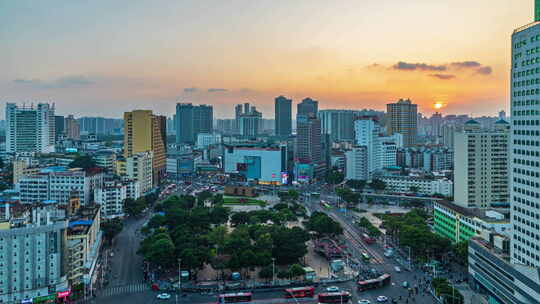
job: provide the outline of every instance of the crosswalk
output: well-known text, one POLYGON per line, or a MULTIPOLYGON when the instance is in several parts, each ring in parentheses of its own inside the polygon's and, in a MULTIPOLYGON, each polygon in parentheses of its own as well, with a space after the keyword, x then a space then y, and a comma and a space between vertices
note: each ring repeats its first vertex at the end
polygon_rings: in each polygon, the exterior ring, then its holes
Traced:
POLYGON ((142 292, 149 290, 150 290, 150 287, 148 283, 138 283, 136 284, 125 285, 119 286, 114 286, 106 288, 100 291, 98 291, 98 296, 101 297, 106 297, 123 294, 128 294, 142 292))

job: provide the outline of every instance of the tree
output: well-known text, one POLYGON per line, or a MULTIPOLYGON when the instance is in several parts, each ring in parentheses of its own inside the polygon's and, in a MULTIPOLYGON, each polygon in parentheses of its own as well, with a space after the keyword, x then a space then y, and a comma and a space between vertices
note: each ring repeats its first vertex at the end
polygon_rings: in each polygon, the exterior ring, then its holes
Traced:
POLYGON ((269 266, 264 267, 260 270, 258 274, 260 278, 267 279, 272 279, 274 272, 272 265, 267 265, 269 266))
POLYGON ((213 195, 210 191, 206 191, 208 190, 200 192, 197 196, 197 203, 199 206, 203 206, 205 201, 207 200, 211 200, 213 196, 213 195))
POLYGON ((274 244, 272 255, 276 260, 277 263, 282 265, 289 264, 296 262, 307 253, 307 247, 305 243, 310 238, 308 233, 303 229, 298 227, 288 228, 280 226, 275 226, 271 233, 274 244))
POLYGON ((325 179, 328 184, 330 184, 335 185, 340 183, 343 182, 344 178, 344 173, 341 172, 335 169, 331 169, 327 174, 325 179))
POLYGON ((86 171, 87 170, 96 167, 96 165, 91 156, 87 155, 83 155, 76 158, 68 165, 71 168, 81 168, 86 171))
POLYGON ((462 265, 468 265, 468 241, 463 241, 453 245, 453 246, 452 250, 455 256, 457 262, 462 265))
POLYGON ((170 238, 164 237, 153 241, 144 255, 145 259, 154 264, 164 267, 170 267, 176 264, 175 246, 170 238))
POLYGON ((366 181, 364 180, 346 180, 348 181, 344 184, 346 185, 353 189, 355 189, 361 192, 366 185, 366 181))
POLYGON ((350 188, 345 187, 341 187, 336 189, 336 194, 349 205, 355 205, 358 203, 360 196, 359 194, 352 192, 350 188))
POLYGON ((382 191, 386 189, 386 183, 383 181, 379 179, 373 179, 371 183, 369 184, 370 188, 371 188, 377 191, 382 191))
POLYGON ((230 213, 230 209, 221 205, 217 205, 210 209, 210 219, 212 224, 218 225, 227 223, 229 219, 230 213))
POLYGON ((236 226, 249 223, 250 218, 249 213, 245 212, 237 212, 239 213, 234 213, 231 217, 231 222, 232 226, 236 226))
POLYGON ((124 212, 130 216, 136 217, 140 216, 142 212, 146 207, 146 201, 144 197, 141 197, 136 200, 134 200, 130 198, 125 199, 124 202, 124 212))
POLYGON ((291 278, 297 278, 301 276, 305 275, 305 271, 303 267, 301 265, 297 264, 294 264, 290 266, 288 270, 289 273, 291 278))
POLYGON ((116 235, 122 231, 123 227, 123 221, 120 219, 116 218, 111 220, 101 222, 101 229, 104 233, 105 237, 110 240, 112 240, 116 235))
POLYGON ((307 222, 306 225, 307 229, 316 233, 318 237, 330 235, 339 235, 343 233, 343 229, 340 224, 325 214, 320 212, 314 212, 307 222))

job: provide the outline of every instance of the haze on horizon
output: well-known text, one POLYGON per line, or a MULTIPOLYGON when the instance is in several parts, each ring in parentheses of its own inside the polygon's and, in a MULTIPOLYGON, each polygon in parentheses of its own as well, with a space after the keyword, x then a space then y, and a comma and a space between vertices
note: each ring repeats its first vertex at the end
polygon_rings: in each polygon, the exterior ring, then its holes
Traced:
POLYGON ((490 115, 508 107, 510 56, 510 37, 512 30, 532 20, 533 0, 452 0, 410 0, 405 2, 396 0, 347 0, 339 1, 305 0, 286 1, 248 0, 219 1, 201 0, 169 1, 41 1, 0 1, 0 89, 1 111, 6 102, 55 102, 58 113, 91 116, 121 117, 123 112, 139 108, 148 109, 171 116, 176 102, 206 103, 214 106, 215 117, 232 117, 234 103, 250 102, 261 109, 265 118, 273 117, 273 99, 280 94, 294 99, 295 103, 308 96, 318 100, 321 108, 372 109, 383 110, 387 102, 407 97, 419 104, 421 113, 432 114, 435 104, 442 105, 443 113, 490 115))

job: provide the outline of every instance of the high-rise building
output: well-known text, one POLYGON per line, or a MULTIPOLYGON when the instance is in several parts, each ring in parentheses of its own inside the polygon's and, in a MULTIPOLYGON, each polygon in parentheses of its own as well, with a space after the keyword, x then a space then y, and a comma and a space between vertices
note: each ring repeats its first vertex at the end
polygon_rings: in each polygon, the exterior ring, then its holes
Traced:
POLYGON ((177 103, 176 108, 176 144, 195 144, 198 133, 213 133, 213 107, 208 105, 200 105, 196 106, 190 103, 177 103))
POLYGON ((354 122, 356 118, 362 115, 362 111, 348 110, 322 110, 318 112, 318 116, 321 121, 322 133, 330 135, 330 140, 333 142, 349 141, 350 142, 354 141, 355 136, 354 133, 354 122))
POLYGON ((512 35, 511 103, 511 116, 512 122, 511 147, 512 155, 510 163, 510 173, 511 205, 513 232, 511 251, 511 259, 513 263, 536 267, 540 267, 540 249, 539 245, 540 229, 538 224, 540 213, 540 175, 539 171, 540 163, 540 122, 540 99, 540 83, 537 81, 540 69, 540 60, 536 60, 540 46, 540 3, 536 0, 535 22, 516 29, 512 35))
POLYGON ((21 107, 13 103, 6 103, 6 120, 7 124, 6 135, 6 153, 30 152, 47 153, 54 152, 55 136, 55 123, 54 106, 44 103, 40 103, 36 106, 32 105, 28 106, 24 105, 21 107))
POLYGON ((369 180, 368 167, 368 155, 366 146, 354 146, 352 149, 346 152, 346 174, 345 176, 347 180, 369 180))
POLYGON ((417 109, 417 105, 412 103, 409 99, 405 100, 401 99, 395 103, 391 103, 387 104, 387 130, 390 136, 395 133, 399 133, 403 135, 405 146, 412 146, 416 144, 417 136, 417 122, 418 116, 417 109))
POLYGON ((362 146, 366 147, 367 159, 367 166, 368 177, 371 178, 376 171, 382 169, 381 152, 381 144, 379 137, 381 130, 379 123, 375 117, 362 117, 354 122, 355 142, 357 146, 362 146))
POLYGON ((152 168, 153 182, 154 186, 159 184, 166 171, 166 116, 161 116, 153 115, 151 110, 136 110, 124 113, 125 128, 124 135, 124 156, 126 159, 138 153, 145 152, 152 152, 152 168))
POLYGON ((504 121, 499 121, 496 126, 495 130, 486 130, 481 128, 479 123, 473 120, 471 120, 464 125, 464 131, 455 133, 454 138, 455 142, 454 161, 455 192, 454 199, 455 203, 464 207, 470 207, 485 208, 490 207, 494 203, 509 203, 508 174, 508 152, 509 124, 504 121))
POLYGON ((297 116, 299 115, 303 115, 309 117, 314 116, 312 117, 317 117, 318 113, 318 101, 312 99, 308 97, 308 98, 303 99, 301 103, 297 104, 297 116))
POLYGON ((238 121, 239 134, 246 137, 255 137, 259 135, 262 127, 262 113, 258 111, 255 106, 250 106, 250 103, 245 103, 243 107, 244 108, 243 112, 239 114, 238 121))
POLYGON ((80 132, 85 135, 92 134, 103 134, 107 135, 114 134, 121 134, 121 130, 123 126, 124 121, 121 119, 108 118, 100 117, 82 117, 77 119, 80 125, 80 132))
POLYGON ((64 128, 65 128, 64 124, 65 120, 64 116, 57 116, 59 115, 55 116, 55 139, 58 140, 64 133, 64 128))
POLYGON ((321 124, 319 119, 312 115, 312 113, 308 113, 308 115, 297 115, 297 129, 295 153, 295 162, 297 167, 300 164, 309 165, 311 169, 310 170, 314 176, 311 177, 321 176, 324 172, 325 168, 325 161, 323 157, 322 144, 321 124))
POLYGON ((278 96, 280 97, 275 98, 275 135, 281 137, 289 137, 292 133, 292 100, 286 98, 282 96, 278 96))
POLYGON ((72 116, 74 115, 69 115, 69 116, 65 118, 65 125, 64 123, 65 128, 64 131, 66 138, 70 139, 79 140, 80 138, 80 125, 78 121, 72 116))
POLYGON ((240 132, 240 117, 243 112, 243 108, 241 104, 239 104, 235 106, 235 116, 234 129, 234 133, 239 134, 240 132))

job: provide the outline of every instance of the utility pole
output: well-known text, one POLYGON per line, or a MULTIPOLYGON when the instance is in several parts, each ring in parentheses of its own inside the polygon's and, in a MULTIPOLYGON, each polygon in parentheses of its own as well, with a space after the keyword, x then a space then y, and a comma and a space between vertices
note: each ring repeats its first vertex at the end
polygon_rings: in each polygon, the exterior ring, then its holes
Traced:
POLYGON ((275 284, 275 258, 272 257, 272 286, 276 285, 275 284))

